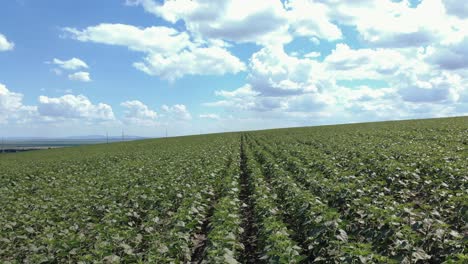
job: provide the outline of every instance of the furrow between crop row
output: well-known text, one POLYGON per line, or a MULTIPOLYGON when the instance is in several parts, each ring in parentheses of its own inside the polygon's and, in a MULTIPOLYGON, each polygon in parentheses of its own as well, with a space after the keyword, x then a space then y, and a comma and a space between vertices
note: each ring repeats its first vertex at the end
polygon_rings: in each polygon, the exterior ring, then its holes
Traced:
MULTIPOLYGON (((328 158, 320 161, 306 157, 308 153, 312 152, 311 148, 299 148, 302 146, 286 149, 280 145, 273 147, 262 140, 263 148, 281 162, 281 166, 291 173, 299 185, 317 195, 330 206, 336 208, 340 214, 342 219, 347 222, 347 229, 348 233, 362 241, 371 241, 373 251, 394 258, 401 258, 412 259, 414 255, 426 253, 432 254, 434 259, 443 259, 442 252, 453 251, 461 251, 448 243, 443 246, 433 242, 438 240, 432 234, 457 234, 456 226, 451 226, 441 222, 438 218, 436 210, 429 212, 424 212, 412 203, 397 202, 398 198, 393 196, 391 190, 385 187, 391 176, 371 175, 362 175, 357 171, 329 165, 328 158), (401 247, 401 241, 412 241, 412 247, 401 247), (417 232, 421 227, 425 228, 423 232, 417 232), (352 183, 361 179, 361 184, 352 183), (310 164, 319 165, 318 167, 311 167, 310 164), (381 190, 377 195, 374 190, 381 190), (346 177, 346 175, 358 175, 356 176, 346 177), (339 179, 337 175, 343 175, 339 179), (405 227, 411 225, 411 229, 405 227), (387 178, 387 183, 383 180, 387 178), (368 193, 364 192, 367 188, 368 193)), ((379 166, 367 163, 366 166, 374 167, 379 166)))
POLYGON ((209 226, 210 230, 207 234, 207 242, 202 263, 236 263, 240 257, 244 248, 240 238, 242 233, 241 221, 241 202, 239 198, 240 186, 240 157, 238 149, 233 151, 233 161, 226 172, 222 176, 217 185, 217 192, 219 196, 219 201, 215 204, 213 214, 210 220, 209 226))
POLYGON ((302 248, 298 246, 298 243, 291 238, 292 231, 288 229, 286 224, 281 220, 281 212, 276 203, 271 189, 265 179, 261 170, 260 165, 256 162, 249 145, 244 143, 244 148, 245 158, 247 162, 246 167, 246 172, 249 176, 250 180, 250 186, 252 193, 252 198, 254 206, 255 220, 258 227, 258 240, 257 245, 258 251, 261 256, 259 260, 262 263, 299 263, 305 258, 301 254, 302 248))
POLYGON ((240 183, 241 188, 240 197, 241 202, 242 206, 242 214, 243 220, 242 225, 244 232, 241 238, 241 243, 245 246, 244 251, 242 255, 242 263, 258 263, 257 237, 258 231, 257 225, 255 221, 254 206, 252 196, 252 180, 248 172, 247 167, 247 159, 245 151, 244 135, 242 135, 241 140, 240 149, 241 153, 240 162, 240 168, 241 172, 240 183))
POLYGON ((258 146, 253 146, 254 155, 258 162, 262 164, 263 172, 267 176, 274 192, 278 195, 276 201, 281 207, 283 218, 290 228, 294 231, 293 238, 299 241, 307 257, 307 261, 321 262, 325 261, 332 261, 339 262, 343 260, 350 261, 359 261, 363 258, 378 263, 393 263, 390 259, 372 251, 370 244, 356 240, 346 232, 346 222, 343 222, 340 215, 335 208, 331 208, 318 197, 307 191, 299 187, 290 174, 278 165, 272 155, 258 146))
MULTIPOLYGON (((218 203, 219 197, 221 193, 221 184, 217 184, 212 202, 205 218, 203 221, 200 232, 199 232, 192 237, 193 245, 191 263, 202 263, 204 257, 208 242, 208 234, 210 231, 211 220, 213 216, 216 204, 218 203)), ((226 163, 225 169, 220 173, 222 179, 229 173, 231 173, 230 169, 232 165, 233 161, 233 155, 230 155, 226 163)), ((222 183, 222 180, 218 181, 222 183)))

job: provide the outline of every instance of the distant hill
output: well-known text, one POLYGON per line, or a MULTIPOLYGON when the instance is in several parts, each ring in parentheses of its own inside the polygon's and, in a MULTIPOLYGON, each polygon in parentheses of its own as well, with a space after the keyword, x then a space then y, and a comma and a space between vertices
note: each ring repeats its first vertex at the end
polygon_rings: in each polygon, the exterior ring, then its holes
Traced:
MULTIPOLYGON (((79 136, 57 137, 8 137, 4 138, 6 142, 7 141, 64 141, 71 140, 75 141, 77 140, 82 141, 80 140, 91 141, 104 141, 108 138, 104 135, 85 135, 83 136, 79 136)), ((149 137, 144 137, 129 135, 125 135, 124 139, 127 140, 133 140, 146 139, 149 137)), ((109 136, 108 139, 114 141, 118 141, 122 140, 122 136, 109 136)))
MULTIPOLYGON (((83 140, 105 140, 108 138, 104 135, 88 135, 84 136, 72 136, 64 138, 64 139, 83 140)), ((125 135, 124 139, 127 140, 131 140, 146 139, 149 137, 144 137, 128 135, 125 135)), ((109 140, 121 140, 122 138, 122 136, 108 136, 109 140)))
MULTIPOLYGON (((100 135, 87 135, 85 136, 80 136, 60 137, 54 138, 50 137, 12 137, 4 138, 1 142, 0 148, 2 152, 4 151, 9 152, 13 152, 29 150, 34 150, 48 148, 62 147, 84 145, 104 143, 109 142, 109 143, 122 141, 122 136, 110 136, 108 137, 100 135)), ((124 136, 124 141, 132 141, 136 140, 147 139, 144 137, 128 135, 124 136)))

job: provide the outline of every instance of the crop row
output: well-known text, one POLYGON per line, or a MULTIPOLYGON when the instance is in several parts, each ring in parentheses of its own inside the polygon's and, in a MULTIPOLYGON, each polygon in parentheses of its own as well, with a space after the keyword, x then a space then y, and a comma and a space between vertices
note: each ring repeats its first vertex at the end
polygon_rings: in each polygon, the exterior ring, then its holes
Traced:
POLYGON ((466 263, 468 259, 468 165, 468 125, 466 117, 440 120, 398 122, 262 131, 138 141, 5 155, 0 155, 0 263, 312 263, 466 263))
POLYGON ((358 241, 346 232, 346 223, 340 218, 341 216, 335 208, 330 207, 317 196, 310 192, 301 188, 300 187, 289 172, 278 165, 273 156, 259 146, 254 146, 254 151, 256 158, 262 165, 276 196, 276 201, 280 206, 283 217, 293 232, 293 238, 300 242, 304 253, 307 257, 307 261, 323 262, 324 261, 337 262, 350 262, 363 260, 381 263, 388 263, 392 260, 373 251, 370 244, 363 241, 358 241))
POLYGON ((255 219, 259 226, 259 232, 258 236, 259 240, 261 259, 269 263, 298 263, 305 258, 301 254, 302 250, 298 245, 298 243, 291 238, 291 231, 283 221, 278 207, 272 194, 272 189, 266 181, 260 166, 255 159, 251 150, 247 144, 245 144, 244 152, 247 163, 247 172, 250 178, 250 186, 254 203, 255 219))
MULTIPOLYGON (((391 143, 401 140, 398 134, 392 134, 386 139, 379 138, 377 142, 373 137, 388 133, 387 131, 353 131, 364 134, 357 139, 350 134, 342 133, 323 133, 305 136, 300 134, 289 135, 258 133, 253 136, 258 148, 264 151, 261 156, 270 156, 272 161, 264 163, 278 167, 291 177, 291 184, 296 184, 299 188, 315 195, 339 214, 339 218, 347 224, 343 228, 351 239, 364 244, 373 251, 399 262, 414 262, 428 260, 438 262, 462 259, 466 246, 466 241, 463 236, 466 232, 466 212, 468 197, 466 191, 466 171, 467 157, 461 143, 463 131, 459 131, 453 138, 453 142, 448 141, 442 154, 427 153, 428 149, 436 149, 442 146, 441 141, 421 143, 408 141, 406 146, 391 143), (382 160, 383 157, 389 157, 400 153, 398 160, 382 160), (426 159, 418 159, 419 156, 425 157, 432 162, 432 166, 426 159), (364 137, 368 141, 360 142, 364 137), (423 154, 417 156, 417 151, 423 154)), ((403 135, 415 132, 409 129, 402 131, 403 135)), ((430 131, 425 133, 426 137, 430 135, 430 131)))
POLYGON ((0 258, 3 263, 38 263, 50 261, 88 263, 98 261, 119 262, 144 262, 156 260, 184 260, 191 254, 192 238, 199 229, 213 198, 216 183, 224 177, 225 166, 233 150, 238 148, 237 136, 228 138, 215 137, 209 143, 176 139, 152 145, 146 142, 115 144, 97 147, 95 152, 89 147, 83 156, 80 148, 49 151, 48 155, 37 158, 36 153, 24 153, 18 155, 33 157, 21 164, 15 161, 17 154, 1 160, 0 206, 2 210, 0 217, 0 258))

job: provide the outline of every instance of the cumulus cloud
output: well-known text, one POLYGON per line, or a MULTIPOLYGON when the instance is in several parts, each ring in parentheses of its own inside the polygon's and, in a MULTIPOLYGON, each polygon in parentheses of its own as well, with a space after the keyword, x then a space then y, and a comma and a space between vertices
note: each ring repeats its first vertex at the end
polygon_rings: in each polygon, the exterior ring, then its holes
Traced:
POLYGON ((262 0, 220 1, 215 2, 207 0, 185 0, 165 1, 161 5, 151 0, 127 0, 127 3, 133 5, 141 5, 146 11, 154 14, 172 23, 175 23, 180 20, 184 21, 188 31, 199 37, 221 39, 239 42, 254 42, 258 43, 285 42, 291 41, 288 32, 287 17, 281 1, 262 0))
POLYGON ((223 97, 222 100, 206 103, 203 105, 211 107, 219 107, 228 108, 237 111, 270 112, 268 111, 282 111, 286 113, 299 112, 315 112, 320 110, 333 103, 334 99, 324 93, 312 92, 306 92, 299 94, 292 94, 281 96, 271 96, 262 94, 254 89, 250 83, 232 91, 227 91, 223 90, 214 92, 216 96, 223 97))
POLYGON ((234 98, 238 97, 243 98, 255 96, 259 95, 260 93, 252 89, 251 85, 247 84, 233 91, 224 91, 226 90, 215 91, 216 96, 220 96, 228 98, 234 98))
POLYGON ((254 90, 266 96, 280 96, 298 94, 316 91, 320 88, 320 84, 316 82, 318 76, 322 74, 323 70, 317 61, 306 58, 303 59, 286 54, 282 46, 270 46, 262 49, 252 55, 249 65, 250 71, 248 78, 249 82, 254 90))
POLYGON ((166 56, 158 53, 153 53, 149 55, 141 62, 134 63, 134 67, 150 75, 159 76, 164 79, 173 81, 182 77, 185 75, 223 75, 229 73, 236 73, 245 70, 245 66, 238 58, 233 56, 225 49, 218 47, 208 47, 206 48, 195 48, 189 51, 185 50, 178 54, 174 54, 170 56, 166 56))
POLYGON ((457 101, 463 88, 461 81, 462 77, 455 73, 447 72, 442 68, 427 62, 433 60, 437 60, 433 49, 429 48, 408 49, 404 50, 382 49, 352 49, 348 46, 344 44, 338 44, 331 54, 325 58, 324 63, 330 75, 337 80, 354 80, 371 79, 383 81, 389 84, 392 88, 396 89, 404 101, 413 102, 452 103, 457 101))
POLYGON ((36 109, 34 106, 27 106, 22 103, 23 98, 23 94, 10 91, 5 85, 0 83, 0 124, 4 124, 10 121, 17 122, 15 123, 20 123, 24 122, 30 118, 35 113, 36 109))
POLYGON ((233 91, 229 91, 223 90, 215 91, 215 95, 223 98, 224 99, 213 102, 209 102, 204 104, 205 106, 214 107, 222 107, 229 108, 237 110, 253 110, 256 106, 256 99, 260 93, 253 90, 251 84, 247 84, 233 91))
POLYGON ((331 17, 340 23, 355 26, 364 41, 374 46, 387 47, 415 47, 430 44, 436 42, 448 42, 459 41, 460 33, 467 32, 466 26, 466 22, 449 16, 446 12, 446 7, 452 8, 461 6, 463 1, 457 1, 457 4, 449 3, 444 4, 443 0, 425 0, 415 7, 411 6, 409 1, 393 1, 389 0, 375 1, 361 0, 363 1, 353 1, 319 0, 323 3, 332 8, 332 12, 331 17))
POLYGON ((141 5, 147 12, 152 13, 172 23, 184 20, 187 30, 197 37, 204 39, 221 39, 238 43, 252 42, 261 45, 283 44, 291 41, 294 36, 304 36, 332 40, 342 38, 341 30, 332 21, 330 9, 334 8, 318 2, 302 0, 241 0, 217 1, 214 5, 213 1, 205 0, 175 0, 165 1, 161 4, 151 0, 127 0, 128 5, 141 5))
POLYGON ((44 96, 39 96, 38 109, 39 114, 43 116, 58 120, 69 119, 82 119, 90 121, 109 121, 115 119, 111 106, 103 103, 93 104, 85 95, 78 95, 76 96, 71 94, 56 98, 44 96))
POLYGON ((464 108, 459 106, 466 88, 462 84, 467 78, 456 72, 449 72, 428 62, 435 52, 430 48, 409 48, 405 49, 371 48, 354 49, 345 44, 339 43, 333 51, 321 61, 305 57, 301 58, 286 54, 282 47, 265 47, 252 55, 249 65, 249 73, 246 85, 231 91, 216 91, 215 95, 222 98, 217 101, 206 103, 205 106, 227 108, 233 111, 253 111, 274 116, 310 118, 337 117, 345 117, 355 121, 426 117, 439 115, 443 113, 449 115, 464 108), (382 83, 387 87, 356 86, 356 83, 371 83, 375 81, 382 83), (346 85, 337 83, 346 79, 346 85))
POLYGON ((223 47, 214 45, 206 45, 191 41, 189 35, 184 32, 179 32, 175 29, 162 26, 156 26, 144 28, 140 28, 129 25, 119 24, 100 24, 80 30, 72 28, 66 28, 65 31, 69 32, 73 38, 85 42, 92 42, 113 45, 125 46, 131 50, 142 52, 147 54, 143 62, 134 62, 134 67, 148 74, 160 76, 163 79, 173 81, 185 75, 222 75, 228 73, 236 73, 245 70, 245 65, 236 57, 223 47))
POLYGON ((0 33, 0 52, 3 51, 8 51, 13 49, 14 47, 14 43, 7 40, 7 39, 4 35, 0 33))
POLYGON ((37 106, 32 106, 24 105, 22 94, 13 92, 7 89, 5 85, 0 84, 0 123, 7 124, 30 124, 39 125, 54 122, 71 121, 69 120, 92 122, 114 121, 115 119, 111 106, 103 103, 94 104, 86 97, 82 95, 65 95, 61 97, 54 98, 45 96, 39 96, 37 106))
POLYGON ((124 121, 131 124, 147 126, 152 126, 157 124, 155 120, 159 116, 156 112, 152 110, 146 105, 140 101, 136 100, 126 101, 120 105, 125 108, 124 115, 124 121))
MULTIPOLYGON (((23 95, 19 93, 15 93, 8 90, 6 86, 0 83, 0 110, 3 114, 7 111, 13 111, 22 107, 22 103, 23 95)), ((4 116, 6 115, 1 115, 4 116)))
POLYGON ((306 36, 329 40, 336 40, 342 38, 342 32, 338 26, 331 22, 331 8, 325 4, 313 1, 303 0, 290 0, 285 2, 285 7, 287 8, 288 20, 295 35, 300 36, 306 36))
POLYGON ((116 24, 103 23, 95 26, 91 26, 81 30, 73 28, 65 28, 64 30, 70 33, 73 38, 83 42, 92 42, 110 45, 124 46, 134 51, 160 53, 176 53, 186 48, 191 45, 190 38, 188 34, 184 32, 179 32, 175 29, 162 26, 153 26, 145 28, 141 28, 130 25, 116 23, 116 24))
MULTIPOLYGON (((135 69, 172 82, 187 75, 224 75, 247 71, 244 85, 231 90, 216 90, 217 99, 203 105, 228 108, 232 111, 244 111, 264 117, 283 117, 318 118, 331 115, 364 118, 389 119, 397 117, 416 117, 426 115, 450 114, 457 110, 466 112, 468 69, 468 35, 467 4, 462 1, 425 0, 415 5, 406 0, 401 1, 385 0, 378 1, 368 0, 345 1, 335 0, 243 0, 239 1, 177 0, 158 1, 150 0, 127 0, 127 5, 137 5, 168 22, 169 26, 138 27, 124 24, 100 24, 81 29, 69 28, 64 29, 71 37, 79 41, 121 46, 142 54, 141 59, 133 63, 135 69), (298 36, 313 40, 315 45, 324 40, 328 42, 326 46, 336 45, 329 55, 327 50, 314 51, 296 50, 285 52, 285 45, 298 36), (244 51, 239 43, 256 43, 257 50, 252 54, 247 65, 230 52, 239 49, 244 51), (378 82, 385 87, 373 87, 365 81, 378 82), (347 44, 349 36, 358 41, 347 44), (360 48, 354 48, 353 44, 359 44, 360 48)), ((123 119, 129 122, 155 124, 156 119, 188 120, 192 117, 185 105, 162 106, 158 114, 140 101, 126 101, 120 105, 125 108, 123 119)), ((68 61, 54 60, 61 70, 74 70, 69 79, 90 81, 89 72, 79 71, 88 67, 83 61, 74 58, 68 61)), ((216 114, 200 114, 198 118, 219 119, 216 114)), ((13 92, 8 98, 18 98, 13 92)))
POLYGON ((90 74, 87 72, 80 71, 80 72, 73 73, 68 75, 68 77, 69 79, 74 81, 89 82, 91 81, 90 74))
POLYGON ((351 79, 380 78, 386 75, 393 75, 406 60, 404 56, 395 50, 387 49, 351 49, 348 45, 340 43, 336 45, 336 47, 331 54, 326 57, 324 61, 328 71, 332 71, 336 72, 338 78, 343 79, 351 79))
POLYGON ((252 55, 249 65, 249 74, 247 78, 247 84, 232 91, 221 90, 215 92, 215 96, 224 97, 220 100, 206 103, 205 106, 218 107, 223 107, 238 110, 261 112, 281 111, 285 113, 293 114, 297 115, 301 112, 320 112, 326 107, 334 102, 332 98, 326 94, 326 89, 333 89, 334 83, 329 81, 329 78, 322 63, 312 59, 293 56, 286 54, 282 46, 267 46, 252 55))
POLYGON ((177 120, 188 120, 192 119, 192 117, 186 106, 182 104, 176 104, 172 106, 164 105, 162 105, 161 109, 169 118, 177 120))
POLYGON ((67 60, 62 60, 55 58, 54 58, 52 62, 52 64, 54 64, 61 68, 66 70, 70 70, 87 69, 88 67, 88 65, 82 60, 78 58, 74 58, 67 60))
POLYGON ((345 119, 342 121, 355 122, 367 120, 370 121, 374 120, 391 119, 396 119, 404 117, 407 114, 404 109, 404 103, 401 99, 396 89, 392 88, 382 88, 376 89, 366 86, 355 87, 351 89, 348 87, 343 86, 337 88, 332 94, 336 101, 333 110, 335 113, 339 113, 345 119))

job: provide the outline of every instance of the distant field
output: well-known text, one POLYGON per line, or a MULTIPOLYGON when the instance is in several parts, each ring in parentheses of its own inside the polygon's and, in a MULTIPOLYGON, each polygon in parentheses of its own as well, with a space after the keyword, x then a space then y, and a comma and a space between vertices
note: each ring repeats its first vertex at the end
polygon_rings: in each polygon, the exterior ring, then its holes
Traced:
POLYGON ((108 140, 100 138, 101 139, 34 139, 32 140, 28 139, 24 139, 4 140, 0 146, 0 153, 4 152, 9 153, 14 152, 18 152, 34 150, 39 150, 53 148, 58 148, 76 146, 86 145, 107 143, 107 142, 111 143, 123 141, 120 139, 112 139, 108 140))
POLYGON ((282 129, 145 140, 0 155, 0 263, 310 263, 468 263, 468 117, 282 129))

